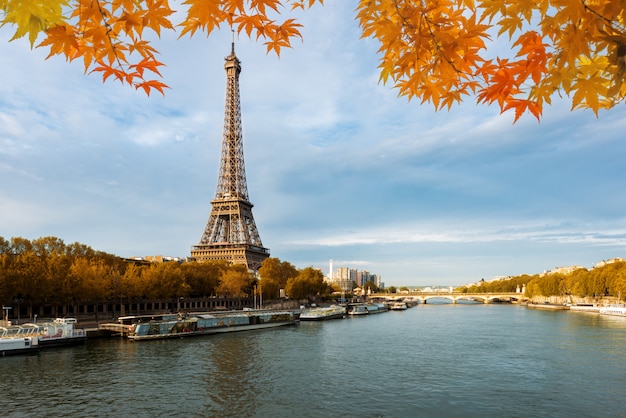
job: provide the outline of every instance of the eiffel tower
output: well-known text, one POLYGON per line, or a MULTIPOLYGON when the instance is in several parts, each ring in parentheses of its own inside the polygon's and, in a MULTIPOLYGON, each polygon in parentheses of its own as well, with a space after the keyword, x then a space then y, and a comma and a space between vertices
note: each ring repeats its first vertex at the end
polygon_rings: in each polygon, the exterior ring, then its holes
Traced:
POLYGON ((253 204, 249 201, 244 162, 239 86, 239 77, 241 70, 240 62, 235 54, 233 41, 231 54, 225 58, 225 67, 227 78, 225 113, 220 167, 215 198, 211 201, 212 209, 199 244, 192 246, 191 257, 200 262, 207 261, 227 260, 234 264, 245 264, 249 270, 257 271, 265 258, 269 257, 269 249, 263 247, 261 240, 252 215, 253 204))

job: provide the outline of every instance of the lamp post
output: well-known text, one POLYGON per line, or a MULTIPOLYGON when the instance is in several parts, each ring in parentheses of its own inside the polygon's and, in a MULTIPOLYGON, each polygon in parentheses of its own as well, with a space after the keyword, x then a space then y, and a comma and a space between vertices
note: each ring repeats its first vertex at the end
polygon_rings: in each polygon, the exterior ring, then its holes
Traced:
POLYGON ((5 325, 9 326, 8 319, 8 313, 12 308, 13 307, 4 306, 4 304, 2 308, 4 312, 4 319, 5 325))
POLYGON ((21 316, 20 318, 21 312, 21 302, 24 300, 20 297, 18 297, 14 299, 14 302, 17 302, 18 306, 17 315, 17 319, 18 325, 21 321, 21 316))

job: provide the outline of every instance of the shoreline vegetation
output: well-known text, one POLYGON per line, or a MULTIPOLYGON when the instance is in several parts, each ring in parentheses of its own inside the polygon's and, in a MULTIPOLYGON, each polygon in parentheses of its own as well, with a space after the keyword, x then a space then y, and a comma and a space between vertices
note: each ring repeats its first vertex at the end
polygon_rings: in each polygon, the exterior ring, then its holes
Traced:
POLYGON ((93 315, 96 321, 102 316, 134 314, 138 311, 173 311, 190 308, 211 309, 239 309, 256 306, 258 300, 281 300, 281 288, 292 299, 318 299, 317 295, 331 295, 335 289, 326 284, 322 272, 311 267, 300 269, 272 257, 265 260, 257 275, 250 273, 244 265, 231 264, 226 261, 198 263, 191 259, 182 260, 159 257, 160 261, 150 262, 143 259, 125 259, 78 243, 66 244, 57 237, 43 237, 31 241, 20 237, 7 240, 0 236, 0 304, 7 309, 2 314, 18 320, 52 317, 93 315))
MULTIPOLYGON (((179 261, 150 262, 127 259, 93 249, 81 243, 66 244, 57 237, 43 237, 31 241, 20 237, 12 238, 8 241, 0 236, 0 302, 5 308, 3 316, 20 320, 62 316, 91 317, 96 320, 148 311, 174 311, 184 309, 239 309, 258 306, 257 302, 274 300, 283 305, 288 301, 334 301, 333 293, 340 291, 325 283, 322 272, 311 267, 298 269, 289 263, 275 258, 266 258, 257 276, 247 271, 244 266, 218 262, 197 263, 191 260, 179 261)), ((567 274, 561 272, 514 276, 454 289, 455 293, 478 293, 516 292, 522 289, 525 298, 540 303, 606 303, 609 299, 619 303, 617 295, 626 295, 626 261, 616 261, 591 269, 577 268, 567 274)), ((379 289, 369 281, 361 287, 369 293, 387 292, 401 296, 410 292, 407 287, 379 289)))
POLYGON ((518 289, 523 289, 524 296, 529 300, 541 303, 547 301, 553 303, 601 303, 600 300, 608 300, 619 303, 619 295, 626 295, 626 261, 616 261, 590 269, 579 267, 567 273, 557 272, 514 276, 455 289, 457 291, 467 293, 483 293, 514 292, 518 289))

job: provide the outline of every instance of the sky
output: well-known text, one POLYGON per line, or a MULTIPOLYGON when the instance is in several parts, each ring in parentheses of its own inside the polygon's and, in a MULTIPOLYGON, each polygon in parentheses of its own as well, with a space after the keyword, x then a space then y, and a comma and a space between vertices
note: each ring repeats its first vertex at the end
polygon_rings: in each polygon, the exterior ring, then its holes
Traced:
MULTIPOLYGON (((593 111, 570 111, 570 101, 557 99, 545 110, 540 124, 529 114, 513 125, 513 114, 499 115, 499 108, 478 105, 471 99, 449 110, 435 112, 430 105, 400 98, 393 87, 379 82, 377 42, 361 38, 354 11, 356 1, 332 0, 301 15, 303 38, 279 56, 266 54, 265 46, 244 36, 235 38, 235 51, 242 64, 240 83, 244 149, 248 189, 255 221, 264 246, 276 257, 299 268, 313 266, 328 273, 331 258, 334 269, 345 266, 378 274, 386 286, 455 286, 502 276, 539 273, 556 267, 578 265, 589 268, 602 260, 626 256, 626 163, 626 105, 594 115, 593 111)), ((6 239, 53 236, 124 257, 155 255, 187 257, 203 233, 216 189, 224 119, 225 83, 224 59, 230 52, 232 35, 227 27, 209 36, 177 39, 177 33, 166 33, 154 44, 166 66, 161 73, 169 87, 164 97, 156 92, 150 96, 95 74, 85 76, 81 62, 69 63, 59 56, 46 60, 46 50, 31 50, 26 39, 9 42, 13 28, 0 28, 0 236, 6 239)))

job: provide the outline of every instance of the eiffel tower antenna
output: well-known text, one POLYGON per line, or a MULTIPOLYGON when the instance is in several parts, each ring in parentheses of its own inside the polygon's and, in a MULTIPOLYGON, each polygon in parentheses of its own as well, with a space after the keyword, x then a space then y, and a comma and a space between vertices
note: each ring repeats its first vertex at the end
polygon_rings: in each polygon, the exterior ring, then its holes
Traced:
POLYGON ((227 78, 225 113, 221 157, 215 198, 211 201, 212 209, 199 244, 192 246, 191 257, 199 261, 211 261, 226 260, 234 264, 245 264, 249 270, 257 271, 265 258, 269 257, 269 249, 263 247, 261 240, 252 215, 252 204, 249 200, 245 173, 239 89, 239 76, 241 72, 241 64, 234 51, 234 30, 231 53, 225 60, 225 67, 227 78))

